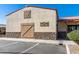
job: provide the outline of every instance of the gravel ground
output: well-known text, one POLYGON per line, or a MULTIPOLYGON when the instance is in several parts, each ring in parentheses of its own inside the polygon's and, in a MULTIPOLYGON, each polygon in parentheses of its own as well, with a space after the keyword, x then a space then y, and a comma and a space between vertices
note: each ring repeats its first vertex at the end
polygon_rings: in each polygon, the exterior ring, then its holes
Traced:
POLYGON ((70 49, 70 53, 73 54, 79 54, 79 46, 77 45, 68 45, 69 49, 70 49))

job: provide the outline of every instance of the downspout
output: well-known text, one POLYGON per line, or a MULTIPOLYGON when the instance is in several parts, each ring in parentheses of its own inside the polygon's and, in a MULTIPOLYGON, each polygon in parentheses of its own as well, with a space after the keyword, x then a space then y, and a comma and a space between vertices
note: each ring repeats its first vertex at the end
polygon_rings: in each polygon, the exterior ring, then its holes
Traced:
POLYGON ((56 10, 57 17, 56 18, 56 41, 58 38, 58 19, 59 21, 58 11, 56 10))
POLYGON ((68 39, 67 36, 68 30, 67 21, 65 21, 66 27, 66 39, 68 39))

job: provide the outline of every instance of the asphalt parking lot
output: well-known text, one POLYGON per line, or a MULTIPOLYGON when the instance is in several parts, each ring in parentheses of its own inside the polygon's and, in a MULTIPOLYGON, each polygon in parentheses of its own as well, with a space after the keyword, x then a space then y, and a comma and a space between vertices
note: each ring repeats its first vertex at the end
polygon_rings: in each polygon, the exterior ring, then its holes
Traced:
POLYGON ((30 42, 27 42, 15 41, 4 40, 0 40, 0 54, 66 54, 67 52, 66 51, 66 47, 63 45, 52 44, 46 43, 30 42))

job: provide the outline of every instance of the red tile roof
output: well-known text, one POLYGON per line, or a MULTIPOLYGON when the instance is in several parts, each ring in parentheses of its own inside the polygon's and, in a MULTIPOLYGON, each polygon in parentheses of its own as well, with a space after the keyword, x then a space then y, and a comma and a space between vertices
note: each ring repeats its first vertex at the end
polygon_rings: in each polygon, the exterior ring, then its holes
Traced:
POLYGON ((79 22, 79 16, 73 16, 71 17, 64 17, 57 21, 60 22, 79 22))

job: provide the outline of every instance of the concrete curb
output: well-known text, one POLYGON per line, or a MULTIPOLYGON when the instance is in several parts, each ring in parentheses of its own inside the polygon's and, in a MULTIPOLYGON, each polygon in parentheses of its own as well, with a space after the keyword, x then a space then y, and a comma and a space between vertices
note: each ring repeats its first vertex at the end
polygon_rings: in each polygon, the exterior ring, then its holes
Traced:
POLYGON ((66 48, 67 54, 70 54, 70 50, 67 44, 66 43, 66 48))
POLYGON ((57 44, 59 44, 59 41, 57 40, 46 40, 36 39, 38 40, 34 39, 30 39, 20 38, 0 38, 0 40, 6 40, 15 41, 28 42, 33 42, 44 43, 57 44))

